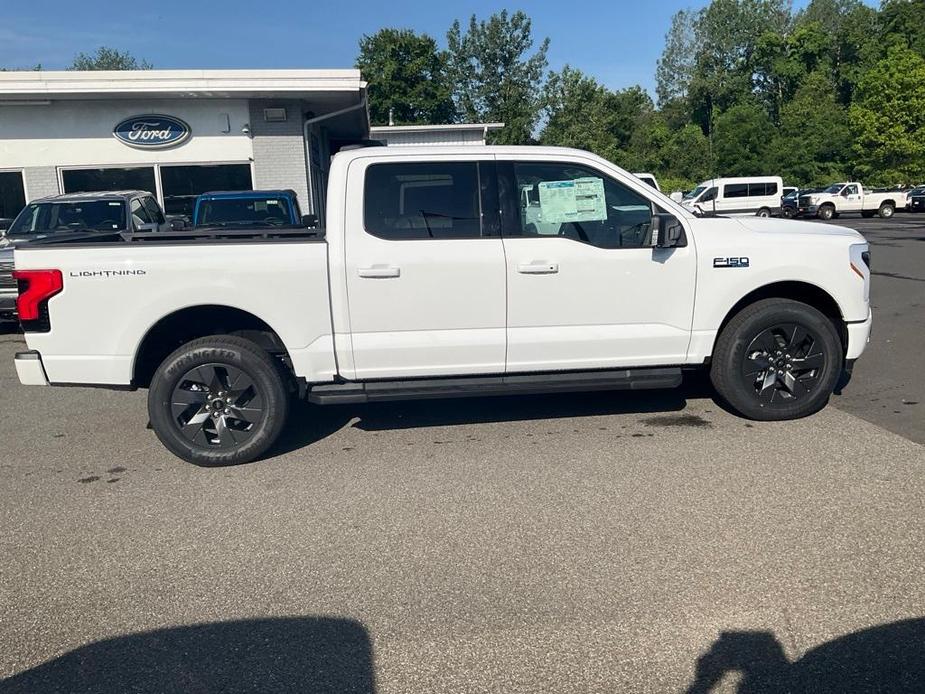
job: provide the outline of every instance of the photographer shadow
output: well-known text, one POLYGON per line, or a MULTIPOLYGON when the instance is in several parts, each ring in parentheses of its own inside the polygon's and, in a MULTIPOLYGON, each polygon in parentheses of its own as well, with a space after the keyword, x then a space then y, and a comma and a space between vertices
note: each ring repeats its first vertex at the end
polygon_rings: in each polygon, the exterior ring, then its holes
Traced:
POLYGON ((869 692, 891 694, 925 692, 925 617, 880 625, 843 636, 816 647, 797 660, 789 661, 781 644, 772 632, 724 632, 698 660, 694 682, 687 688, 687 694, 707 694, 729 673, 738 672, 741 676, 736 690, 738 694, 780 694, 811 691, 815 694, 869 692))

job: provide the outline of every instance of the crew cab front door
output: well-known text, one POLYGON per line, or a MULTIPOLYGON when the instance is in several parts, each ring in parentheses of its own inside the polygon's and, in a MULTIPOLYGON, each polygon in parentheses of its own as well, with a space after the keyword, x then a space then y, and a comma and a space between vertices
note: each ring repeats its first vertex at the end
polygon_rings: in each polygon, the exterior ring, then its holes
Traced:
POLYGON ((498 171, 502 205, 502 231, 507 267, 508 289, 508 343, 507 372, 551 371, 684 364, 691 333, 696 270, 694 245, 689 233, 686 247, 662 249, 652 248, 652 204, 642 184, 620 179, 595 167, 595 163, 498 155, 498 171))
POLYGON ((345 215, 345 272, 355 378, 364 379, 504 373, 506 340, 505 269, 493 159, 444 155, 416 161, 411 156, 356 158, 348 169, 347 200, 345 215))

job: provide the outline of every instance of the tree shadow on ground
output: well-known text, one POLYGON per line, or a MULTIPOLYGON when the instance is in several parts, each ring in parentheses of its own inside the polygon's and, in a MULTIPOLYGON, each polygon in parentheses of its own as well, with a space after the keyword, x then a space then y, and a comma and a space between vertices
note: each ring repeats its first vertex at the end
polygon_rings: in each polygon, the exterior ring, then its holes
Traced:
POLYGON ((925 619, 918 618, 881 625, 839 637, 809 651, 802 657, 792 662, 788 660, 781 644, 771 632, 724 632, 698 661, 694 681, 687 690, 687 694, 705 694, 712 691, 728 672, 741 673, 737 694, 778 694, 808 692, 816 694, 870 692, 893 694, 925 691, 925 619))
POLYGON ((263 692, 284 693, 292 692, 372 694, 375 690, 372 648, 368 633, 360 623, 346 619, 322 617, 293 617, 220 622, 162 629, 103 640, 78 648, 48 662, 0 681, 0 691, 4 694, 126 694, 157 694, 180 691, 186 694, 263 692))

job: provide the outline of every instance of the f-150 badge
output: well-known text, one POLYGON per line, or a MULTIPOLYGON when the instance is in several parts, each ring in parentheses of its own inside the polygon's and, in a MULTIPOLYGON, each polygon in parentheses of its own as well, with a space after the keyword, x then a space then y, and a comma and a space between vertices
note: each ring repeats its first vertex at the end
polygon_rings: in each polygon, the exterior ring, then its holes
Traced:
POLYGON ((749 267, 750 263, 748 257, 717 257, 713 259, 713 268, 744 268, 749 267))

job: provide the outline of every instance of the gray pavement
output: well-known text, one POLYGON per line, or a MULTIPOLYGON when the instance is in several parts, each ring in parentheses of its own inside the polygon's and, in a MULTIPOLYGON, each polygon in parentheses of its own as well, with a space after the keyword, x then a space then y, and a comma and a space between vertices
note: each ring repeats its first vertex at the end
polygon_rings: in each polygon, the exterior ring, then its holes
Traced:
MULTIPOLYGON (((879 316, 874 342, 848 388, 822 414, 792 423, 752 423, 727 414, 694 385, 676 392, 574 395, 298 409, 274 458, 237 468, 200 469, 171 458, 145 428, 144 393, 22 388, 9 360, 22 343, 16 334, 0 335, 0 674, 0 692, 328 691, 425 692, 916 691, 925 679, 925 535, 925 448, 914 441, 922 425, 896 399, 921 400, 921 382, 906 374, 921 363, 920 332, 879 316), (871 358, 908 361, 878 371, 871 358), (887 397, 889 412, 870 400, 887 397)), ((877 274, 873 291, 880 313, 921 308, 922 283, 877 274)), ((903 244, 892 261, 891 230, 869 230, 877 272, 916 277, 903 244)))

